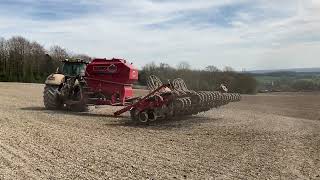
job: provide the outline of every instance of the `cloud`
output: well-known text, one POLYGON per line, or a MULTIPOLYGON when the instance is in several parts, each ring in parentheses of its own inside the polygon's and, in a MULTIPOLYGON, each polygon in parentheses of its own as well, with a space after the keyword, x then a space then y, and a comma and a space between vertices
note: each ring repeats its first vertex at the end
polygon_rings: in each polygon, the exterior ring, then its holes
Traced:
POLYGON ((222 1, 200 0, 125 0, 121 1, 105 0, 57 1, 41 0, 14 0, 1 2, 0 11, 0 36, 8 38, 14 35, 21 35, 39 42, 47 47, 56 44, 60 45, 74 52, 85 53, 98 57, 121 57, 131 60, 140 67, 146 63, 153 61, 158 62, 164 62, 174 65, 181 61, 189 61, 193 68, 203 68, 208 65, 215 65, 221 68, 225 66, 232 66, 240 70, 244 68, 251 69, 298 67, 311 67, 320 66, 320 62, 315 59, 320 53, 318 49, 320 45, 320 5, 318 1, 312 0, 285 0, 281 1, 271 0, 232 0, 222 1))

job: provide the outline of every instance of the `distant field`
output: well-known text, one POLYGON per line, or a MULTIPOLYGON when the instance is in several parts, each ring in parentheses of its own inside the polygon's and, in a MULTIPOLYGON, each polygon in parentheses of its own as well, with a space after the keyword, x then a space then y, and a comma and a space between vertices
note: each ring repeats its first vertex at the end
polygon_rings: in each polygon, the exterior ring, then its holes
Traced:
POLYGON ((269 93, 254 95, 243 95, 241 103, 236 105, 238 109, 247 110, 249 109, 254 111, 280 115, 292 117, 308 119, 315 120, 320 120, 320 92, 307 92, 303 93, 269 93))
POLYGON ((289 81, 304 80, 318 82, 320 82, 320 76, 317 75, 313 76, 307 76, 309 77, 302 76, 298 77, 300 76, 295 77, 287 76, 269 76, 265 75, 267 76, 255 76, 256 80, 260 83, 264 84, 265 83, 269 83, 277 81, 289 81))
POLYGON ((276 72, 272 73, 258 74, 253 74, 258 83, 258 91, 260 90, 265 91, 263 90, 274 91, 311 91, 320 90, 320 72, 276 72))

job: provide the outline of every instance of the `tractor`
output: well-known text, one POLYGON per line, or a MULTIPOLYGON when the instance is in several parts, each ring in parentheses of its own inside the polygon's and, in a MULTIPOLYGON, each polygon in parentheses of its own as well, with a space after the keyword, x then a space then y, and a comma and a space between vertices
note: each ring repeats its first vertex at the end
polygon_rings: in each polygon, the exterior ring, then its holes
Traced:
POLYGON ((138 79, 138 72, 132 65, 127 63, 126 60, 112 58, 114 59, 95 59, 91 61, 91 63, 78 59, 64 60, 63 62, 62 69, 58 68, 56 72, 48 76, 45 82, 44 95, 43 94, 44 105, 46 109, 57 109, 66 108, 73 111, 86 111, 89 105, 125 105, 129 103, 133 100, 133 96, 132 83, 138 79))
POLYGON ((148 78, 147 85, 150 93, 142 97, 134 97, 133 90, 133 83, 138 80, 138 70, 130 63, 123 59, 99 59, 97 58, 88 63, 79 59, 71 60, 64 60, 62 68, 47 77, 45 84, 43 100, 46 109, 55 109, 66 108, 73 111, 86 111, 90 105, 101 105, 124 106, 123 108, 113 113, 117 116, 129 111, 132 120, 136 122, 144 124, 161 119, 171 119, 178 116, 194 115, 232 102, 240 101, 241 97, 236 93, 228 93, 228 89, 222 85, 215 91, 197 91, 189 90, 183 79, 180 78, 164 83, 157 77, 153 75, 148 78))
POLYGON ((57 68, 56 72, 48 76, 45 82, 44 95, 43 94, 44 105, 46 109, 60 109, 66 107, 75 111, 82 111, 86 110, 86 106, 82 99, 82 93, 84 81, 83 80, 85 70, 88 63, 79 59, 74 60, 70 60, 66 59, 66 60, 62 61, 63 64, 61 69, 57 68))

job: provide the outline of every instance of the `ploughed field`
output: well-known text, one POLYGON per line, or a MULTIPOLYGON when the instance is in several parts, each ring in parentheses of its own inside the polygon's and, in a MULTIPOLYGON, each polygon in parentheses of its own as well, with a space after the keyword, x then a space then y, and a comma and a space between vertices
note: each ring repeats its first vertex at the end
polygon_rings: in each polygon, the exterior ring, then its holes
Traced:
MULTIPOLYGON (((112 112, 120 108, 105 106, 96 108, 87 113, 76 113, 64 111, 50 111, 44 109, 42 101, 43 84, 0 83, 0 179, 153 179, 290 179, 320 179, 320 93, 288 93, 264 94, 253 96, 244 96, 241 102, 230 104, 219 109, 209 111, 196 116, 186 117, 170 121, 160 122, 146 126, 139 126, 132 124, 127 114, 118 118, 112 117, 112 112)), ((138 90, 139 95, 144 91, 138 90)))

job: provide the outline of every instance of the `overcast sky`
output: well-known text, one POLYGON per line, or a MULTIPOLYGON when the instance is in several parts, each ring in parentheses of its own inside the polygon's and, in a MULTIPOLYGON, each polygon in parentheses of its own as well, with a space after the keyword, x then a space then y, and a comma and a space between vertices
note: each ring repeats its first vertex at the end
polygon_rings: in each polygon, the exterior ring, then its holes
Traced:
POLYGON ((214 65, 218 67, 231 66, 238 70, 267 69, 277 69, 299 67, 320 67, 320 0, 168 0, 57 0, 53 1, 45 0, 0 0, 0 36, 6 38, 16 35, 20 35, 38 42, 47 48, 53 45, 59 45, 75 53, 84 53, 96 57, 120 57, 130 60, 139 67, 150 62, 164 62, 174 66, 182 61, 187 61, 196 69, 204 68, 208 65, 214 65))

